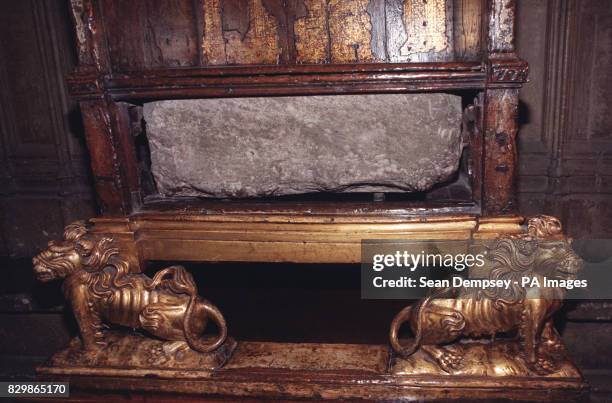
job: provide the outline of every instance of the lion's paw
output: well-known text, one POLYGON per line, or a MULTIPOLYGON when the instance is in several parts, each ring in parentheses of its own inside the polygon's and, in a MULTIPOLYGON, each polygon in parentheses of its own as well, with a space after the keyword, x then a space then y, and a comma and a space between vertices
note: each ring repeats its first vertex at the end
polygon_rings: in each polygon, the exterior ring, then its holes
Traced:
POLYGON ((174 341, 172 342, 165 342, 163 345, 163 349, 166 356, 179 360, 184 356, 185 351, 190 349, 188 344, 184 341, 174 341))
POLYGON ((435 346, 423 346, 422 348, 435 362, 442 370, 448 373, 451 373, 461 368, 463 364, 464 350, 459 346, 447 346, 443 347, 435 346))
POLYGON ((457 346, 452 347, 445 347, 441 349, 441 353, 437 360, 440 366, 444 371, 449 373, 462 367, 464 354, 462 349, 457 346))
POLYGON ((189 347, 187 343, 183 341, 172 341, 170 342, 165 342, 157 344, 149 350, 147 358, 147 363, 151 365, 162 365, 175 360, 179 361, 184 358, 185 352, 189 347))
POLYGON ((561 341, 559 340, 551 339, 553 340, 548 340, 543 343, 543 347, 547 350, 554 353, 564 352, 565 348, 561 341))
POLYGON ((169 359, 163 348, 163 343, 159 343, 152 347, 148 352, 146 360, 148 364, 156 366, 165 364, 169 359))
POLYGON ((558 370, 558 366, 556 362, 552 359, 548 357, 539 357, 533 365, 533 369, 537 374, 542 375, 547 375, 552 373, 558 370))

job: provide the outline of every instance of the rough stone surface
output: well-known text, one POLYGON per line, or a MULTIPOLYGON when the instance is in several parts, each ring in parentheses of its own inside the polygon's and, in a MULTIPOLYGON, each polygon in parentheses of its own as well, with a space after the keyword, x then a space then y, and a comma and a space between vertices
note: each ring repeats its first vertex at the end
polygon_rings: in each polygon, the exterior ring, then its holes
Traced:
POLYGON ((461 114, 461 98, 446 94, 389 94, 385 95, 357 95, 181 100, 160 101, 144 104, 144 114, 151 153, 152 169, 159 192, 165 196, 248 197, 283 195, 317 192, 401 192, 424 191, 447 179, 457 170, 462 149, 460 134, 461 114))

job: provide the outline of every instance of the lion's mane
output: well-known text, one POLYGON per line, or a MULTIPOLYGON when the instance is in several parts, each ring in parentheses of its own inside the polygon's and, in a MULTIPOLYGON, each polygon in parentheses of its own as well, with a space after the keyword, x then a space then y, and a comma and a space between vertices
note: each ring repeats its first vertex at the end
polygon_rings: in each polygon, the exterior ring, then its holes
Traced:
POLYGON ((126 287, 133 287, 135 279, 130 273, 129 263, 121 257, 119 248, 115 247, 111 238, 105 237, 98 237, 88 233, 87 225, 83 222, 75 222, 66 227, 63 236, 65 241, 58 245, 50 245, 49 249, 41 253, 38 258, 39 263, 55 272, 57 277, 67 277, 63 287, 67 293, 75 283, 87 284, 91 291, 93 297, 100 298, 108 297, 114 292, 111 290, 126 287), (73 262, 65 256, 74 252, 78 253, 81 260, 81 267, 75 267, 73 262))

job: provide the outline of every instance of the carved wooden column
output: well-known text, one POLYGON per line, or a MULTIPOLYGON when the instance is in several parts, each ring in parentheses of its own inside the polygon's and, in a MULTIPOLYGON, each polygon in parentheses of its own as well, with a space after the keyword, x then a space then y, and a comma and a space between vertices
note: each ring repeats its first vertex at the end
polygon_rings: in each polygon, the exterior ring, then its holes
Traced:
POLYGON ((74 20, 79 64, 75 72, 68 77, 67 81, 73 95, 80 96, 82 100, 79 104, 81 109, 99 206, 103 215, 117 215, 131 213, 132 205, 139 203, 138 182, 134 167, 134 147, 129 138, 129 127, 127 106, 115 103, 106 92, 104 85, 104 76, 110 73, 111 68, 105 41, 104 25, 99 19, 98 1, 93 0, 72 0, 72 16, 74 20))
POLYGON ((133 208, 140 204, 139 181, 137 173, 135 150, 131 134, 129 111, 129 104, 111 101, 108 97, 103 99, 79 102, 83 119, 87 143, 90 152, 92 169, 100 207, 104 215, 129 214, 133 208))
POLYGON ((507 214, 516 212, 515 187, 517 163, 516 137, 517 133, 518 89, 488 89, 486 93, 484 144, 485 153, 483 179, 485 190, 483 196, 484 211, 486 215, 507 214))
POLYGON ((516 139, 518 128, 518 97, 520 85, 527 80, 528 64, 519 59, 515 52, 515 30, 514 25, 516 9, 516 2, 512 0, 495 0, 490 3, 491 10, 489 14, 488 33, 488 64, 487 89, 485 94, 484 127, 484 141, 483 192, 482 199, 484 215, 512 214, 516 212, 516 202, 517 152, 516 139))

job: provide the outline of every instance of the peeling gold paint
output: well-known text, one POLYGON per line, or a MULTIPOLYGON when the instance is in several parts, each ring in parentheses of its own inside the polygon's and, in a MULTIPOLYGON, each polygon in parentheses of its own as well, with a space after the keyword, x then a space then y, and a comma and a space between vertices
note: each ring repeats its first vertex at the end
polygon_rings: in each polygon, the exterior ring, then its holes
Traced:
POLYGON ((278 45, 279 26, 278 21, 265 10, 261 0, 244 0, 247 5, 250 22, 249 29, 243 39, 238 31, 223 31, 222 12, 221 0, 204 0, 204 20, 203 51, 208 64, 214 65, 225 64, 277 64, 281 51, 278 45))
POLYGON ((326 0, 303 0, 307 10, 307 16, 296 20, 294 24, 294 30, 296 38, 296 63, 325 63, 328 58, 329 39, 327 34, 326 25, 327 16, 326 9, 326 0))
POLYGON ((204 55, 208 64, 215 65, 226 63, 226 59, 224 42, 222 34, 221 7, 220 0, 206 0, 204 3, 204 29, 202 46, 204 55))
POLYGON ((368 4, 370 0, 328 0, 328 13, 329 28, 331 39, 331 63, 338 63, 363 62, 374 62, 375 58, 372 52, 371 45, 371 31, 372 27, 369 14, 367 12, 368 4))
MULTIPOLYGON (((294 21, 296 63, 341 63, 382 61, 373 54, 371 45, 372 23, 367 10, 370 0, 303 0, 307 10, 307 15, 294 21)), ((279 35, 287 34, 280 31, 280 24, 274 16, 268 13, 261 0, 243 0, 248 13, 250 24, 246 34, 231 30, 223 30, 224 24, 222 12, 223 0, 204 0, 204 17, 203 52, 208 64, 212 65, 227 64, 278 64, 282 50, 279 45, 279 35)))
POLYGON ((399 51, 403 55, 408 55, 417 53, 432 52, 441 52, 447 50, 449 45, 449 40, 447 36, 447 17, 446 0, 404 0, 404 23, 407 35, 407 40, 399 51))
POLYGON ((232 64, 277 64, 281 53, 281 50, 278 45, 279 25, 277 20, 267 12, 263 5, 261 0, 248 0, 248 12, 250 20, 250 24, 249 29, 242 41, 240 33, 233 31, 224 32, 223 36, 226 42, 226 51, 227 63, 232 64))

